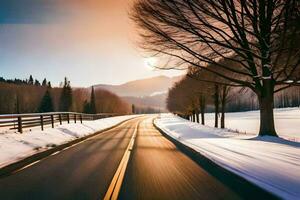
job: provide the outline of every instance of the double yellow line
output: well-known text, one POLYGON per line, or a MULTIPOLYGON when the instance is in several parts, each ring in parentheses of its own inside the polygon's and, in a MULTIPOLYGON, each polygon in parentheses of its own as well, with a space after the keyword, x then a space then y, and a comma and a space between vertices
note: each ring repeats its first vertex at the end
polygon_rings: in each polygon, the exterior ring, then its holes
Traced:
POLYGON ((104 200, 117 200, 121 187, 125 174, 125 173, 127 167, 131 152, 133 148, 135 140, 137 134, 138 128, 140 122, 138 122, 135 128, 134 132, 126 149, 121 161, 109 187, 104 198, 104 200))

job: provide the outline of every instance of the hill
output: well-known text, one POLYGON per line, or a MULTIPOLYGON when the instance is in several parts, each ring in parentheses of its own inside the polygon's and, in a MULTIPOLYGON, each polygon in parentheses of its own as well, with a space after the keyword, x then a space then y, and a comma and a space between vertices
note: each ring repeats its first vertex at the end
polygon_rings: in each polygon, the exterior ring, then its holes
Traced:
POLYGON ((141 106, 157 108, 165 110, 165 104, 167 93, 169 88, 173 86, 174 83, 180 80, 182 76, 171 77, 163 76, 158 76, 156 77, 143 79, 131 81, 120 85, 114 85, 100 84, 93 86, 96 88, 101 88, 112 92, 122 97, 129 103, 134 104, 141 106))
POLYGON ((96 88, 100 88, 108 90, 120 96, 132 96, 134 97, 149 96, 160 93, 164 93, 167 92, 170 87, 182 77, 180 76, 172 77, 162 76, 158 76, 156 77, 155 77, 143 79, 132 81, 119 85, 113 85, 101 84, 95 85, 96 88))

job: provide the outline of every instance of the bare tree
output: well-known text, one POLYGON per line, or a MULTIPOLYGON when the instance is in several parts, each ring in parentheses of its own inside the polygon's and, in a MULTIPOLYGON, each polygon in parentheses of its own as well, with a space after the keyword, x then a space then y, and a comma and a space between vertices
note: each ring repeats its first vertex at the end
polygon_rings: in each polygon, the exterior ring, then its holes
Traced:
POLYGON ((200 123, 199 115, 201 114, 201 124, 205 125, 204 124, 204 116, 206 105, 210 99, 206 97, 211 93, 211 84, 204 82, 198 82, 197 80, 193 79, 188 76, 186 76, 174 85, 169 91, 167 101, 167 107, 169 111, 173 112, 182 116, 183 117, 187 118, 187 116, 191 117, 191 120, 194 122, 200 123))
POLYGON ((132 18, 137 24, 142 41, 141 45, 143 49, 151 52, 156 56, 168 57, 166 64, 160 67, 165 69, 178 68, 183 68, 189 65, 200 68, 219 77, 224 81, 231 81, 233 86, 247 87, 254 91, 258 97, 260 106, 260 135, 268 135, 277 136, 274 125, 273 109, 274 99, 274 93, 299 83, 299 69, 300 59, 299 40, 297 43, 297 35, 299 38, 299 0, 293 0, 169 0, 136 0, 132 10, 132 18), (220 63, 219 59, 228 59, 242 66, 238 68, 220 63), (230 73, 225 74, 218 72, 218 67, 230 73), (213 64, 215 68, 207 68, 208 64, 213 64))
POLYGON ((215 111, 215 127, 218 127, 218 123, 219 105, 219 89, 218 91, 219 86, 216 83, 215 77, 205 71, 198 68, 193 67, 189 67, 187 75, 188 78, 195 80, 196 81, 189 81, 192 82, 190 83, 196 85, 194 86, 190 86, 196 88, 196 91, 194 95, 198 95, 199 101, 199 107, 201 115, 201 124, 205 125, 204 115, 206 107, 206 105, 210 99, 210 97, 213 97, 214 101, 215 111), (216 94, 218 95, 213 95, 216 94))
MULTIPOLYGON (((230 89, 231 91, 231 86, 233 83, 227 80, 223 80, 220 77, 210 73, 205 70, 203 70, 200 68, 194 67, 190 67, 188 71, 187 76, 195 80, 197 80, 200 82, 198 84, 202 85, 201 91, 202 90, 203 92, 204 89, 204 95, 212 95, 215 111, 215 127, 217 128, 219 124, 219 115, 221 111, 221 128, 225 128, 225 113, 226 105, 232 96, 232 93, 229 93, 230 89)), ((218 62, 221 63, 225 65, 230 66, 236 65, 237 64, 229 60, 222 59, 222 60, 218 62)), ((225 75, 229 73, 221 68, 217 68, 218 72, 225 75)), ((210 64, 205 68, 215 68, 214 64, 210 64)), ((236 66, 237 68, 240 66, 236 66)))

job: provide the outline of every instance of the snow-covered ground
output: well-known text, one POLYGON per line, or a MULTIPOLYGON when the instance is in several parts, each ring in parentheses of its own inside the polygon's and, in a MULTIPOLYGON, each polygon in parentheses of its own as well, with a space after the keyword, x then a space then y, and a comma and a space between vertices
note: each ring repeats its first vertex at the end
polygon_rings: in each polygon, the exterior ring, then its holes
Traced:
MULTIPOLYGON (((274 109, 275 119, 275 125, 277 133, 283 138, 288 139, 292 141, 296 141, 300 142, 300 108, 283 108, 281 109, 274 109)), ((225 122, 226 128, 232 129, 241 133, 253 134, 257 135, 259 128, 259 111, 250 111, 248 112, 242 112, 226 113, 225 122)), ((205 115, 206 119, 206 124, 213 127, 214 125, 214 113, 209 113, 205 115)))
POLYGON ((24 134, 16 133, 5 133, 0 134, 0 168, 7 165, 29 156, 54 146, 62 144, 87 135, 92 134, 96 132, 113 126, 123 121, 136 117, 138 115, 128 115, 126 116, 122 116, 106 118, 93 121, 86 121, 82 124, 78 123, 76 124, 72 123, 68 124, 58 125, 54 128, 47 128, 43 131, 40 130, 40 127, 33 128, 32 131, 27 130, 24 134))
MULTIPOLYGON (((300 199, 300 143, 285 140, 281 138, 265 137, 257 137, 253 135, 244 135, 235 133, 228 130, 217 129, 207 126, 203 126, 183 119, 170 114, 164 114, 155 120, 155 124, 172 137, 199 152, 219 165, 241 176, 259 186, 267 190, 284 199, 300 199)), ((237 127, 243 127, 243 124, 247 124, 248 119, 246 115, 237 115, 241 119, 240 123, 236 122, 237 127)), ((294 128, 289 125, 285 125, 290 129, 294 128)), ((292 117, 291 121, 293 121, 293 114, 292 117)), ((251 128, 249 124, 247 127, 251 128)))

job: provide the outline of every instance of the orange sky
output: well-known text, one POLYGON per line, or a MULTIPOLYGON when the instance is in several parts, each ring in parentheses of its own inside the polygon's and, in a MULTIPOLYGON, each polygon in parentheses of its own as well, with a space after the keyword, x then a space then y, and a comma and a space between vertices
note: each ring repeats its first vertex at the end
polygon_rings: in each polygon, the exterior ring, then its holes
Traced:
MULTIPOLYGON (((163 74, 170 75, 177 75, 179 72, 154 72, 148 69, 144 65, 144 59, 135 46, 135 42, 137 38, 133 24, 128 17, 128 12, 130 8, 129 1, 123 0, 51 0, 39 0, 50 2, 41 5, 40 13, 31 14, 28 12, 36 12, 37 8, 33 11, 20 8, 24 13, 20 16, 21 22, 13 23, 4 23, 0 24, 0 41, 2 45, 0 51, 4 53, 0 58, 1 70, 4 77, 11 78, 17 77, 24 78, 31 74, 39 79, 46 77, 53 81, 55 85, 67 75, 76 86, 88 86, 92 84, 101 83, 117 84, 136 79, 163 74), (31 18, 38 18, 39 22, 35 23, 36 19, 31 18), (30 19, 24 20, 28 15, 30 19), (45 6, 48 13, 44 12, 45 6)), ((36 0, 24 0, 29 4, 36 5, 36 0)), ((19 7, 23 5, 17 4, 19 7)))

